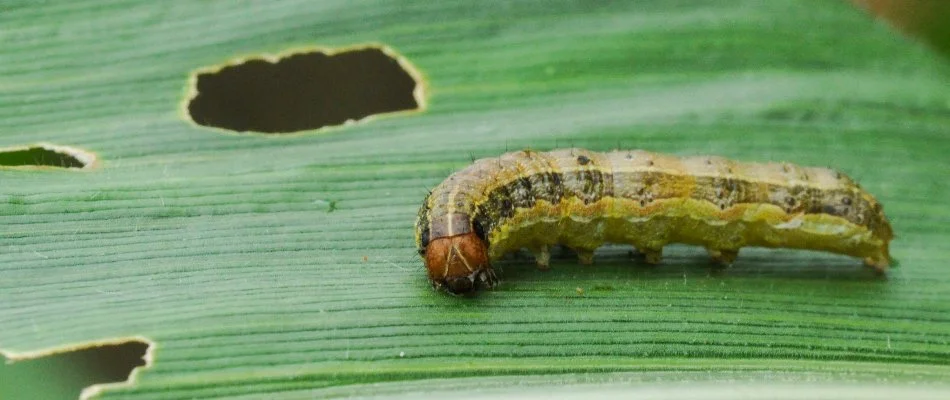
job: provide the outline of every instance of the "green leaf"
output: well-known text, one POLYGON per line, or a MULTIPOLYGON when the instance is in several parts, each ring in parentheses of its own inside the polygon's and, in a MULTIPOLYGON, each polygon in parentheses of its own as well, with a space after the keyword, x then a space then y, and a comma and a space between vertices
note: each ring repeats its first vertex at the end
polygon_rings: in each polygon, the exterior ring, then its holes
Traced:
POLYGON ((950 380, 950 283, 945 265, 950 257, 950 156, 950 71, 940 58, 844 3, 807 0, 468 3, 383 1, 155 2, 91 0, 82 2, 4 2, 0 12, 0 147, 46 142, 96 153, 97 165, 83 170, 0 168, 0 351, 17 359, 141 336, 152 342, 152 363, 129 385, 106 388, 99 397, 136 399, 258 396, 272 398, 439 393, 530 395, 564 389, 598 394, 633 387, 662 390, 738 387, 809 393, 812 384, 846 393, 915 395, 950 380), (801 251, 745 249, 733 269, 712 274, 700 248, 672 246, 663 265, 652 269, 628 260, 625 247, 605 248, 591 268, 563 258, 541 273, 523 259, 500 262, 502 286, 475 298, 455 298, 430 290, 413 241, 413 222, 425 192, 471 160, 524 148, 543 150, 570 146, 600 150, 638 148, 681 155, 714 154, 746 161, 782 161, 843 169, 882 201, 897 236, 890 251, 902 264, 881 280, 851 258, 801 251), (342 48, 369 44, 387 45, 416 67, 425 79, 426 110, 293 135, 234 134, 193 124, 183 112, 191 72, 233 60, 309 47, 342 48))

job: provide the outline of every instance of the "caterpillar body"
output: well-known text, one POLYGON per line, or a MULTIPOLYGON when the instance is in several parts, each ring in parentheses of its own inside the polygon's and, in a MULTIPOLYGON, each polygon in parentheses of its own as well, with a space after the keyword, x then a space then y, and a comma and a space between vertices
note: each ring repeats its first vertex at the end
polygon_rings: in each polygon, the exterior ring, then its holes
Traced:
POLYGON ((603 153, 574 148, 543 152, 526 150, 480 160, 447 178, 427 195, 417 216, 415 239, 432 285, 458 295, 494 285, 497 279, 490 262, 525 247, 534 254, 538 268, 548 268, 551 247, 559 244, 575 249, 582 263, 592 263, 594 250, 605 243, 633 244, 649 263, 659 263, 664 246, 673 242, 704 246, 715 261, 730 265, 744 246, 821 250, 862 258, 867 265, 884 273, 890 264, 889 243, 893 235, 880 203, 845 174, 830 169, 806 167, 785 163, 748 163, 710 156, 680 157, 635 150, 603 153))

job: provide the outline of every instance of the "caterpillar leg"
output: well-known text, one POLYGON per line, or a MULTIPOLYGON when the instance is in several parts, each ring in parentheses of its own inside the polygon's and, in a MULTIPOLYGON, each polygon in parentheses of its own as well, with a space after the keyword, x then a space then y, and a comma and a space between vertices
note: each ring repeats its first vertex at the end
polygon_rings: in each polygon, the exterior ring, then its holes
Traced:
POLYGON ((575 250, 578 256, 578 259, 580 263, 585 265, 589 265, 593 264, 594 250, 588 249, 577 248, 575 250))
POLYGON ((498 279, 494 271, 490 266, 478 274, 477 278, 480 282, 483 285, 489 289, 493 288, 498 284, 498 279))
POLYGON ((876 272, 880 274, 884 274, 888 271, 890 262, 886 257, 868 257, 864 259, 864 265, 872 269, 876 272))
POLYGON ((546 270, 550 268, 550 257, 551 259, 550 249, 548 245, 541 245, 534 248, 529 249, 535 258, 538 269, 542 270, 546 270))
POLYGON ((658 248, 637 248, 638 252, 643 255, 646 263, 651 264, 659 264, 662 258, 662 247, 658 248))
POLYGON ((731 266, 734 262, 738 255, 739 250, 717 249, 707 248, 707 251, 713 261, 718 264, 722 266, 731 266))

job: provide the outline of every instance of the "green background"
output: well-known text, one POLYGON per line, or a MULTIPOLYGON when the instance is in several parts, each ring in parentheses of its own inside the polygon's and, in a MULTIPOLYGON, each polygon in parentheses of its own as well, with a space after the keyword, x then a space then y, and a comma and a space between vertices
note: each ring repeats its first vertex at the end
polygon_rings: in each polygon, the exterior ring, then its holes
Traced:
MULTIPOLYGON (((432 390, 466 394, 578 385, 591 391, 617 384, 637 387, 694 382, 829 384, 938 385, 950 379, 950 277, 945 270, 950 251, 949 175, 950 70, 942 59, 845 3, 809 0, 451 3, 384 1, 0 2, 0 146, 46 142, 80 147, 99 154, 101 164, 89 171, 0 169, 0 350, 15 356, 140 335, 155 342, 153 366, 138 373, 136 385, 104 391, 102 399, 233 396, 283 398, 410 393, 432 390), (454 298, 430 290, 413 244, 413 220, 426 190, 475 159, 524 148, 543 150, 571 146, 594 149, 637 148, 682 155, 715 154, 746 161, 783 161, 842 169, 881 200, 897 234, 891 253, 902 264, 881 280, 850 258, 802 251, 744 250, 735 266, 723 274, 712 274, 702 249, 677 245, 669 249, 664 264, 653 269, 627 259, 625 247, 604 249, 592 268, 561 258, 544 274, 524 260, 500 262, 502 286, 477 298, 454 298), (308 46, 345 47, 368 43, 386 44, 401 54, 424 74, 428 107, 423 113, 374 119, 355 125, 290 136, 237 135, 190 124, 180 112, 190 71, 236 58, 308 46)), ((24 364, 0 365, 0 395, 29 397, 67 375, 55 369, 17 367, 24 364)))

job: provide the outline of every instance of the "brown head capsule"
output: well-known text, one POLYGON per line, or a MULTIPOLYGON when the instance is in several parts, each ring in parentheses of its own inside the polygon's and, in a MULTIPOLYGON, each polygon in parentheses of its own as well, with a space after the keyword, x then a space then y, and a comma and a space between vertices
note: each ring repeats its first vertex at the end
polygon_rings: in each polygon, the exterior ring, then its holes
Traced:
POLYGON ((454 294, 466 294, 474 292, 481 286, 492 287, 496 281, 495 275, 489 264, 487 245, 474 232, 448 237, 442 237, 431 240, 425 248, 425 263, 430 281, 436 289, 443 289, 454 294))

